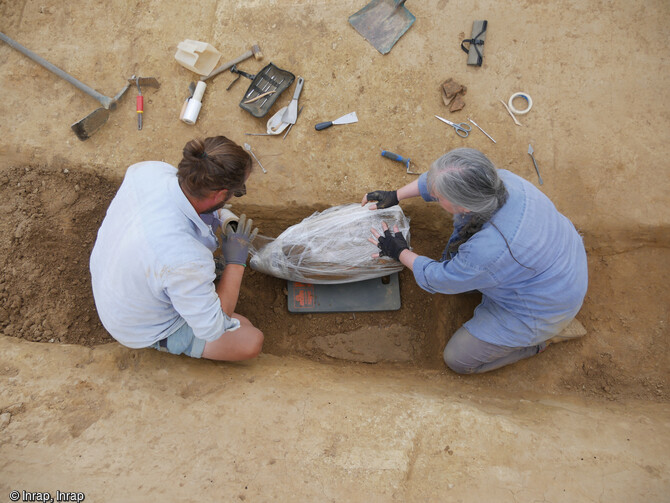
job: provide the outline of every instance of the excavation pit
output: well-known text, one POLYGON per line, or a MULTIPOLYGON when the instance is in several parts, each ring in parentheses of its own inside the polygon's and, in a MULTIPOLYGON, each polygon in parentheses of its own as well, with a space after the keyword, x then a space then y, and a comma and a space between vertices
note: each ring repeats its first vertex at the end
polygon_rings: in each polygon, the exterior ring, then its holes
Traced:
MULTIPOLYGON (((122 180, 81 169, 41 166, 9 166, 0 173, 0 199, 2 206, 2 256, 4 275, 0 288, 0 323, 5 335, 43 343, 79 344, 90 347, 114 342, 99 322, 91 293, 88 258, 105 211, 122 180)), ((605 243, 601 233, 583 229, 590 267, 590 285, 584 307, 578 317, 590 333, 582 340, 555 346, 543 354, 490 374, 471 377, 467 386, 502 387, 509 392, 531 392, 540 388, 554 394, 573 394, 612 400, 629 397, 657 401, 668 401, 667 312, 668 248, 654 245, 654 232, 646 231, 646 239, 605 243)), ((287 311, 287 282, 250 269, 245 274, 237 309, 265 333, 264 353, 283 357, 296 356, 325 364, 342 366, 373 365, 383 373, 385 368, 403 368, 410 372, 439 372, 454 382, 463 380, 445 368, 441 354, 450 335, 469 318, 481 297, 477 292, 453 296, 429 294, 418 287, 408 269, 400 273, 401 307, 399 311, 297 314, 287 311)), ((452 229, 449 217, 434 206, 414 204, 407 207, 415 250, 422 255, 438 257, 452 229)), ((242 199, 234 210, 252 216, 264 235, 272 237, 324 207, 301 207, 281 208, 246 205, 242 199)))

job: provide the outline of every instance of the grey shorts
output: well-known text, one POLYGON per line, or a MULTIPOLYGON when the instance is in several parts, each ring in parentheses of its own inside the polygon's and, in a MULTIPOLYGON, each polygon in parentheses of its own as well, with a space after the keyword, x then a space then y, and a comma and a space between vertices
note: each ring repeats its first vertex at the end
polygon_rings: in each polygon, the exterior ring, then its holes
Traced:
POLYGON ((167 352, 178 355, 183 354, 195 358, 201 358, 207 341, 195 337, 192 328, 185 322, 178 330, 166 338, 154 343, 151 347, 163 352, 167 352))

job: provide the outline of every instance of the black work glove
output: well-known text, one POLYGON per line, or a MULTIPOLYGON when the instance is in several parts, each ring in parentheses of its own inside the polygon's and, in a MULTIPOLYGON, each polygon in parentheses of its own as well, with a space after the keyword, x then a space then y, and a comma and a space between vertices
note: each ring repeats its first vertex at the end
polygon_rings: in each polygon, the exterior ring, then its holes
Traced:
POLYGON ((379 235, 377 247, 380 249, 379 256, 387 256, 399 261, 400 254, 403 250, 410 249, 404 237, 401 232, 394 233, 388 228, 384 233, 384 235, 379 235))
POLYGON ((378 190, 365 194, 368 202, 372 201, 376 201, 378 203, 376 205, 378 209, 388 208, 393 206, 398 205, 399 201, 397 197, 397 191, 384 191, 378 190))

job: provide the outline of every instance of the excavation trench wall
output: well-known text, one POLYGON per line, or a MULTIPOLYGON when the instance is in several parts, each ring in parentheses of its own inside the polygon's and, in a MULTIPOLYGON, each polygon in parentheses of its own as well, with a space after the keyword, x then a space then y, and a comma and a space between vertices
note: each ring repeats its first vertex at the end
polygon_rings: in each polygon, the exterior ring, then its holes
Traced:
MULTIPOLYGON (((669 250, 667 229, 582 229, 589 258, 590 288, 579 318, 590 333, 583 340, 553 347, 539 356, 487 376, 474 377, 472 382, 494 388, 502 385, 510 391, 532 391, 538 386, 555 393, 574 393, 613 399, 629 397, 666 401, 668 396, 667 306, 670 302, 667 287, 669 250)), ((41 343, 66 343, 93 346, 114 341, 99 323, 91 292, 88 258, 104 214, 122 179, 109 177, 80 168, 51 168, 47 166, 7 166, 0 173, 1 246, 0 251, 4 274, 0 286, 0 324, 3 334, 41 343)), ((400 274, 402 307, 399 311, 350 313, 294 314, 288 312, 286 281, 248 269, 242 287, 237 309, 265 332, 265 353, 281 356, 300 356, 329 365, 375 365, 379 368, 400 366, 412 371, 444 371, 441 352, 451 334, 470 317, 481 296, 475 293, 449 296, 428 294, 418 287, 407 269, 400 274)), ((412 242, 418 253, 438 258, 451 231, 451 221, 439 207, 413 202, 404 208, 411 221, 412 242)), ((323 207, 266 207, 254 204, 248 205, 237 199, 235 211, 252 216, 264 235, 273 237, 323 207)), ((447 371, 450 380, 459 378, 447 371)))

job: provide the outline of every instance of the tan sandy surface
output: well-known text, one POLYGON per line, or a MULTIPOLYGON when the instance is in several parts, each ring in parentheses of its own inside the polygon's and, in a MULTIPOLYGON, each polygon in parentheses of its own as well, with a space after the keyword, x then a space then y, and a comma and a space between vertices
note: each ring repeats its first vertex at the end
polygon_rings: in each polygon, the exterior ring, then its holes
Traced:
MULTIPOLYGON (((385 57, 352 29, 346 18, 366 3, 278 0, 165 2, 0 0, 0 31, 109 97, 117 93, 132 74, 158 78, 161 88, 145 90, 144 130, 137 131, 133 88, 94 137, 81 143, 69 127, 99 106, 95 100, 0 42, 0 263, 0 501, 6 501, 11 490, 84 491, 88 501, 665 501, 670 491, 670 352, 668 347, 669 215, 670 102, 668 98, 670 6, 664 1, 509 2, 436 0, 406 3, 418 20, 385 57), (532 142, 544 183, 541 188, 583 233, 589 257, 590 287, 580 318, 589 333, 584 339, 551 347, 539 356, 484 376, 460 377, 445 369, 440 354, 449 335, 472 314, 478 295, 431 296, 417 287, 407 270, 401 274, 402 309, 396 312, 289 315, 284 281, 248 270, 238 308, 266 333, 264 354, 255 361, 232 366, 119 347, 100 326, 91 297, 87 261, 99 225, 128 165, 151 158, 176 164, 188 139, 220 134, 251 145, 268 172, 254 171, 245 196, 232 209, 252 215, 265 235, 273 236, 317 210, 358 200, 367 190, 396 188, 413 179, 401 166, 378 155, 383 148, 411 157, 423 172, 437 156, 460 145, 481 149, 499 166, 538 183, 527 149, 532 142), (247 60, 238 67, 253 74, 269 62, 305 78, 300 119, 286 139, 244 135, 265 130, 265 123, 238 107, 249 81, 222 74, 209 84, 196 126, 177 120, 189 83, 198 77, 173 60, 178 43, 187 38, 211 42, 229 61, 259 42, 264 61, 247 60), (477 18, 489 21, 482 68, 469 67, 459 45, 477 18), (443 104, 438 87, 449 76, 467 87, 464 110, 451 114, 443 104), (500 102, 519 90, 531 94, 535 105, 516 127, 500 102), (433 117, 436 113, 459 123, 471 117, 498 141, 494 144, 476 129, 464 140, 433 117), (316 132, 313 125, 356 110, 360 122, 316 132)), ((412 219, 412 243, 417 252, 437 258, 452 226, 443 211, 413 200, 402 207, 412 219)), ((266 118, 290 101, 294 86, 281 96, 266 118)))

